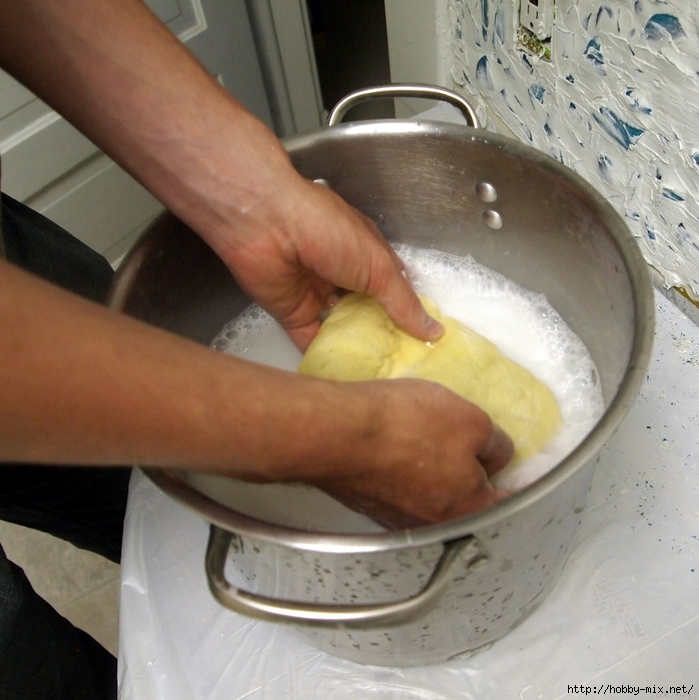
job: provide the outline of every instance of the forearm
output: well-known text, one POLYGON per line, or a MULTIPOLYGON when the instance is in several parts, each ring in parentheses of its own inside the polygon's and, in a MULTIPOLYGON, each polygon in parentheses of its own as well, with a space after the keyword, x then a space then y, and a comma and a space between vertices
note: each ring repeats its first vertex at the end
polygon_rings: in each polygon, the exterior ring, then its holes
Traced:
POLYGON ((333 468, 333 453, 361 456, 360 443, 370 444, 371 411, 366 393, 227 357, 189 341, 151 327, 57 289, 0 260, 0 358, 0 461, 111 465, 171 466, 226 473, 243 478, 285 480, 318 478, 324 468, 333 468))
POLYGON ((383 523, 404 526, 450 519, 489 505, 501 497, 485 478, 510 460, 513 446, 482 411, 437 384, 406 379, 343 384, 306 377, 235 359, 76 297, 0 260, 0 461, 61 464, 158 466, 216 473, 254 481, 298 481, 316 485, 383 523))
POLYGON ((336 287, 373 294, 397 324, 416 337, 431 341, 439 336, 442 328, 428 317, 407 281, 401 276, 399 263, 374 224, 327 189, 304 180, 294 169, 281 143, 264 124, 239 105, 139 0, 0 0, 0 64, 52 105, 143 184, 174 213, 204 238, 227 264, 244 290, 279 321, 303 350, 318 330, 318 318, 336 287))
POLYGON ((0 64, 43 98, 154 193, 170 209, 211 242, 225 225, 228 234, 232 223, 250 216, 261 203, 274 199, 277 180, 282 177, 301 180, 294 172, 280 143, 268 129, 238 104, 139 0, 0 0, 0 64))

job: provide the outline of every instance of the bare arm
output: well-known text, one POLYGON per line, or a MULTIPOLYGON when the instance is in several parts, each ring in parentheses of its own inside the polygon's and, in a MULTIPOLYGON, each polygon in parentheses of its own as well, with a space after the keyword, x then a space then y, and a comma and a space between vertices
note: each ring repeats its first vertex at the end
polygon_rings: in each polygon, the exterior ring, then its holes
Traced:
POLYGON ((456 517, 493 503, 500 496, 486 481, 486 472, 499 470, 511 457, 511 445, 482 411, 441 387, 427 382, 391 380, 344 384, 305 377, 232 358, 84 300, 0 261, 0 320, 0 459, 27 462, 184 467, 260 481, 304 481, 316 485, 383 522, 406 525, 456 517))
MULTIPOLYGON (((485 477, 508 462, 511 447, 482 411, 436 385, 413 381, 342 385, 285 373, 232 359, 81 300, 1 262, 0 275, 0 459, 51 463, 128 464, 182 466, 260 480, 304 480, 318 485, 356 507, 395 523, 430 522, 470 512, 499 498, 485 477)), ((0 0, 0 63, 75 124, 213 246, 234 273, 243 287, 280 321, 303 349, 317 331, 319 312, 336 286, 373 293, 400 325, 423 339, 439 334, 403 277, 394 255, 371 222, 326 189, 301 179, 273 134, 231 98, 137 0, 0 0)))
POLYGON ((141 182, 174 213, 206 239, 234 272, 242 286, 283 324, 297 344, 304 349, 318 329, 318 315, 336 286, 373 293, 399 325, 417 337, 433 340, 442 330, 430 320, 399 270, 397 260, 372 223, 325 188, 310 183, 296 173, 278 139, 261 122, 239 105, 139 0, 0 0, 0 64, 43 98, 141 182), (327 243, 318 246, 321 232, 327 243))

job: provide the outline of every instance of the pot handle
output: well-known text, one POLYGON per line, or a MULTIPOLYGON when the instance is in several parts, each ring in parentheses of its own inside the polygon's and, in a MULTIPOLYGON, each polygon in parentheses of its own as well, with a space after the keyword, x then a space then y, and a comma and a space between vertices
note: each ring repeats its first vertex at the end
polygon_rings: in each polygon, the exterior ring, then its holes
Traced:
POLYGON ((454 92, 444 88, 429 85, 405 83, 407 84, 393 84, 362 89, 352 92, 340 100, 331 111, 328 118, 328 126, 332 126, 341 122, 343 117, 351 108, 364 101, 383 98, 394 98, 399 97, 432 99, 449 103, 461 111, 470 126, 481 129, 478 117, 474 109, 466 99, 454 92))
POLYGON ((338 605, 282 600, 245 591, 231 585, 225 577, 224 569, 230 544, 237 535, 212 525, 206 556, 206 571, 210 590, 219 603, 235 612, 248 616, 270 621, 335 625, 384 625, 405 622, 434 605, 448 582, 450 567, 461 554, 469 557, 466 566, 468 570, 478 569, 488 561, 478 540, 471 535, 444 543, 444 550, 424 588, 414 596, 397 602, 366 605, 338 605))

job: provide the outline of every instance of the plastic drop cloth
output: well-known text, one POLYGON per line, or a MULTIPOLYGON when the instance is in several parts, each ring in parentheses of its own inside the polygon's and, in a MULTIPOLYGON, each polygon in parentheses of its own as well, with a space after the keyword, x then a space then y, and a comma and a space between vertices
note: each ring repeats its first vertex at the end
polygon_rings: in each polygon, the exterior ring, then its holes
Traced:
POLYGON ((283 625, 253 621, 218 606, 208 590, 203 566, 209 526, 202 519, 174 503, 137 471, 133 475, 126 521, 122 571, 119 671, 121 700, 159 700, 392 699, 544 700, 584 696, 573 687, 586 686, 600 694, 623 685, 643 688, 639 695, 649 697, 646 686, 685 687, 684 698, 699 698, 699 329, 662 295, 656 292, 657 326, 653 357, 646 382, 630 414, 603 452, 569 561, 549 597, 529 619, 489 649, 469 659, 434 666, 400 669, 361 666, 316 650, 283 625))

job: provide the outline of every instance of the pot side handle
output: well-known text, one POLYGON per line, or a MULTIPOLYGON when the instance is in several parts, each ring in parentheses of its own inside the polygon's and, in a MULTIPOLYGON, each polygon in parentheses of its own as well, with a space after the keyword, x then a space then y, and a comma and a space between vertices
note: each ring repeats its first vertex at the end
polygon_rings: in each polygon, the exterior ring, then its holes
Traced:
POLYGON ((361 89, 347 95, 339 101, 331 111, 328 118, 328 126, 332 126, 341 122, 345 114, 353 107, 362 102, 370 100, 396 97, 430 99, 446 102, 457 108, 464 116, 470 126, 481 129, 478 117, 474 109, 468 101, 460 95, 445 88, 415 83, 404 83, 379 86, 361 89))
POLYGON ((283 600, 247 592, 231 585, 225 577, 224 569, 231 541, 237 536, 212 524, 206 556, 206 572, 210 590, 219 603, 235 612, 267 621, 351 626, 388 625, 406 622, 436 604, 449 580, 449 572, 452 565, 461 555, 467 556, 466 566, 467 570, 479 569, 488 561, 478 540, 471 535, 444 543, 444 550, 424 588, 414 596, 397 602, 366 605, 339 605, 283 600))

